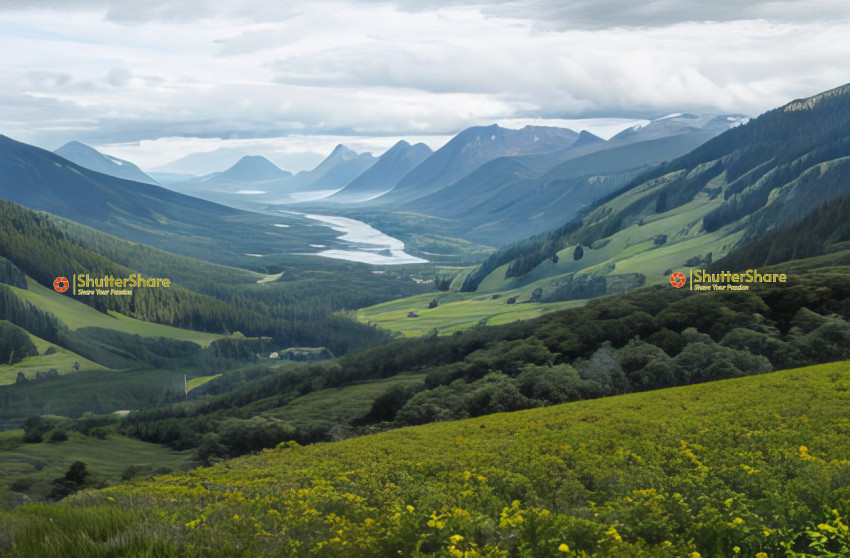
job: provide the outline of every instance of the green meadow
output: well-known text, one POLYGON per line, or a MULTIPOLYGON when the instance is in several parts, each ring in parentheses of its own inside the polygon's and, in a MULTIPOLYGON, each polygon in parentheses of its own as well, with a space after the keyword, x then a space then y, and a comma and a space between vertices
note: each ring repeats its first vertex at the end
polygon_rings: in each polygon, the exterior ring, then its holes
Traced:
POLYGON ((137 481, 100 491, 88 491, 55 505, 26 506, 1 516, 0 554, 11 556, 102 556, 125 555, 190 556, 534 556, 613 557, 840 556, 850 545, 850 436, 850 363, 841 362, 742 378, 402 429, 343 441, 299 447, 292 444, 187 473, 137 481))
POLYGON ((518 320, 535 318, 546 313, 582 305, 586 301, 570 301, 544 304, 538 303, 527 303, 528 295, 522 291, 510 291, 500 294, 498 300, 479 293, 463 293, 459 292, 431 293, 400 299, 358 310, 356 314, 357 319, 364 323, 373 323, 382 328, 397 332, 407 337, 423 336, 435 330, 441 336, 480 325, 498 325, 518 320), (520 296, 518 304, 506 304, 507 299, 513 296, 520 296), (436 297, 439 302, 437 308, 428 309, 429 302, 436 297), (419 317, 408 317, 409 312, 414 312, 419 317))
POLYGON ((52 480, 62 476, 75 461, 84 462, 90 475, 103 485, 119 483, 131 467, 142 473, 157 470, 161 473, 186 471, 192 467, 191 452, 177 452, 161 446, 114 434, 107 435, 105 439, 98 439, 68 430, 68 441, 54 443, 44 442, 32 444, 22 442, 23 430, 0 431, 0 507, 7 508, 31 499, 44 499, 50 489, 52 480), (16 494, 9 488, 15 485, 28 487, 25 491, 16 494))

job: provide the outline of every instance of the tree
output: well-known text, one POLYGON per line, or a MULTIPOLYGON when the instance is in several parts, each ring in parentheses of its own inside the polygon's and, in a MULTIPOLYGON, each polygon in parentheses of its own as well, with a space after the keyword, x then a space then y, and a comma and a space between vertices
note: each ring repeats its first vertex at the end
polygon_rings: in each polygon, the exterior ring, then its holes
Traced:
POLYGON ((583 255, 584 255, 584 251, 581 245, 580 244, 576 246, 576 247, 573 254, 573 257, 575 261, 582 259, 583 255))
POLYGON ((23 438, 23 442, 28 443, 40 443, 44 434, 52 428, 52 424, 46 420, 39 416, 34 416, 26 419, 23 425, 24 434, 23 438))

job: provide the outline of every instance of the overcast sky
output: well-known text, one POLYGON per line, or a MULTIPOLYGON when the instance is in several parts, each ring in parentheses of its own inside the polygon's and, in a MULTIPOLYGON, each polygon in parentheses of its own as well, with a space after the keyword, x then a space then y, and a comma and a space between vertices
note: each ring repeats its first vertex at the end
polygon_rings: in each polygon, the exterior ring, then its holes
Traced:
MULTIPOLYGON (((755 0, 526 0, 479 3, 462 0, 329 1, 289 2, 263 0, 91 0, 0 1, 0 133, 53 150, 73 138, 151 169, 195 151, 223 148, 278 155, 275 160, 292 171, 311 166, 337 143, 378 154, 400 138, 426 142, 436 149, 452 135, 471 125, 614 116, 622 128, 634 120, 680 111, 756 114, 795 99, 850 82, 850 4, 844 0, 769 1, 755 0)), ((612 120, 596 120, 586 126, 603 134, 613 133, 612 120)))

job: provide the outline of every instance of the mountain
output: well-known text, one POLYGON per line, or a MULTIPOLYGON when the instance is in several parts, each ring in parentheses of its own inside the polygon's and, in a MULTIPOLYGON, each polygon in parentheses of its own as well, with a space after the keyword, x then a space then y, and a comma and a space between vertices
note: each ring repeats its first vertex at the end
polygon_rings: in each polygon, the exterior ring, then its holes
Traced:
POLYGON ((157 186, 117 178, 83 168, 53 153, 0 136, 0 197, 32 209, 49 212, 127 239, 214 261, 231 261, 235 257, 242 258, 247 253, 284 252, 290 250, 302 253, 310 243, 333 244, 335 237, 332 230, 307 226, 308 221, 292 217, 284 218, 249 213, 188 196, 157 186), (290 225, 284 232, 272 226, 283 221, 290 225))
POLYGON ((674 113, 654 119, 647 124, 630 127, 613 136, 609 141, 615 144, 636 141, 643 141, 691 133, 707 133, 716 135, 734 126, 747 122, 749 118, 741 114, 727 115, 700 115, 688 113, 674 113))
MULTIPOLYGON (((500 157, 485 163, 453 184, 403 206, 428 215, 454 221, 449 227, 462 237, 474 241, 498 246, 555 228, 597 200, 624 186, 638 174, 665 161, 685 154, 720 132, 715 124, 701 128, 694 124, 688 127, 664 126, 667 136, 659 130, 653 131, 654 121, 644 128, 648 133, 634 133, 615 141, 607 141, 583 130, 574 143, 565 149, 551 153, 500 157)), ((703 123, 715 121, 708 117, 698 120, 703 123)), ((730 128, 727 121, 722 130, 730 128)))
POLYGON ((377 205, 398 207, 439 191, 459 180, 485 163, 500 156, 553 152, 567 148, 577 140, 578 134, 572 130, 550 127, 527 126, 519 130, 506 129, 494 124, 486 127, 475 127, 464 130, 404 176, 389 193, 373 201, 377 205))
POLYGON ((147 175, 132 163, 118 158, 106 155, 80 142, 71 141, 53 152, 58 155, 82 167, 118 178, 151 184, 157 184, 156 180, 147 175))
POLYGON ((344 187, 376 163, 377 159, 369 153, 359 154, 342 145, 337 145, 330 155, 312 170, 298 173, 292 177, 276 184, 280 189, 287 192, 298 192, 328 190, 337 190, 344 187))
POLYGON ((293 174, 281 169, 266 158, 261 156, 244 156, 240 160, 227 170, 217 175, 218 179, 230 181, 251 182, 258 182, 279 179, 288 177, 293 174))
POLYGON ((581 293, 580 284, 598 276, 600 282, 615 285, 664 282, 670 271, 704 266, 771 233, 787 229, 825 205, 850 194, 850 84, 811 97, 794 101, 722 133, 684 155, 641 175, 607 196, 558 229, 500 250, 466 280, 465 289, 474 290, 487 278, 487 286, 537 286, 540 300, 564 299, 581 293))
POLYGON ((426 145, 421 143, 412 145, 402 139, 386 152, 370 167, 341 190, 326 200, 328 201, 350 203, 362 202, 380 196, 393 188, 402 177, 430 156, 434 152, 426 145))

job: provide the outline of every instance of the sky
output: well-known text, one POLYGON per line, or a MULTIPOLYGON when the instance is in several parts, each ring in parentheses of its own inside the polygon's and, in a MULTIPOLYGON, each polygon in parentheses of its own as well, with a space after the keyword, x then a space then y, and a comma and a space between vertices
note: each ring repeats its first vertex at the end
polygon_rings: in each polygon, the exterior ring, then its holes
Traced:
POLYGON ((777 1, 773 0, 499 0, 483 3, 465 0, 377 0, 286 2, 271 0, 0 0, 0 134, 52 150, 74 139, 152 170, 197 151, 211 154, 195 172, 223 170, 242 153, 264 154, 289 171, 311 168, 338 143, 378 155, 400 139, 425 142, 436 149, 462 129, 476 125, 566 124, 607 136, 638 121, 676 112, 756 115, 794 99, 808 96, 850 82, 850 4, 844 0, 777 1))

